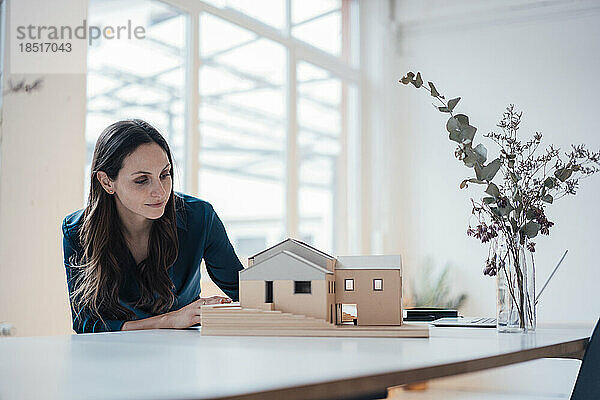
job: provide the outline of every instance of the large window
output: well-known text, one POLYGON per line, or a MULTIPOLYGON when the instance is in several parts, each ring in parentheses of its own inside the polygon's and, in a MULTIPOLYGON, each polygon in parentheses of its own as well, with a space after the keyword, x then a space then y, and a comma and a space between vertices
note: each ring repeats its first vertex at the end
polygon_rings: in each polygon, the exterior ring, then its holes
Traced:
POLYGON ((175 190, 183 190, 185 158, 185 45, 186 14, 178 9, 156 0, 119 1, 115 0, 91 0, 89 6, 89 25, 108 26, 126 26, 130 19, 133 26, 144 26, 146 39, 140 40, 98 40, 88 49, 86 141, 88 146, 85 184, 88 192, 90 164, 95 143, 103 129, 116 120, 127 118, 138 118, 146 120, 158 129, 168 142, 174 157, 176 178, 174 184, 175 190))
POLYGON ((198 176, 199 195, 211 202, 223 219, 227 220, 228 233, 233 237, 236 250, 247 252, 239 256, 245 258, 263 249, 264 244, 274 243, 285 236, 285 201, 286 97, 286 49, 281 44, 206 12, 200 15, 200 65, 199 96, 200 172, 198 176), (255 240, 257 247, 252 248, 249 238, 264 237, 264 243, 255 240))
POLYGON ((337 185, 339 180, 338 159, 341 148, 342 122, 341 107, 341 80, 325 70, 307 62, 300 61, 297 67, 298 150, 299 158, 299 215, 300 219, 299 230, 302 238, 322 249, 332 249, 335 232, 338 228, 335 219, 334 210, 336 201, 337 185))
POLYGON ((291 27, 291 31, 293 36, 336 56, 341 55, 342 49, 342 0, 292 0, 291 27))
POLYGON ((86 133, 88 144, 88 172, 94 144, 102 129, 117 119, 131 117, 146 119, 164 133, 174 153, 179 177, 174 188, 210 201, 224 221, 230 238, 242 260, 288 236, 299 238, 327 252, 347 251, 348 232, 357 216, 353 216, 353 174, 348 172, 349 160, 358 154, 351 144, 356 144, 359 124, 359 73, 357 67, 358 2, 354 0, 254 0, 211 0, 192 2, 177 0, 90 0, 89 21, 93 24, 118 24, 129 20, 145 27, 147 39, 136 41, 99 41, 88 52, 88 111, 86 133))
POLYGON ((286 24, 286 1, 276 0, 217 0, 205 0, 205 3, 223 9, 228 9, 259 21, 264 24, 280 29, 284 29, 286 24))

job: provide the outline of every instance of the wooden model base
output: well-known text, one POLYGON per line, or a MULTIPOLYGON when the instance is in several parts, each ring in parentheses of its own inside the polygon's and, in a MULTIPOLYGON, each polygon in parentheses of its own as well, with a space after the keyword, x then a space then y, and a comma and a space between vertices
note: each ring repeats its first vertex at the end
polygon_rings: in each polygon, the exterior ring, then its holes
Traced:
POLYGON ((202 307, 202 325, 201 334, 209 336, 273 336, 338 337, 400 337, 423 338, 429 337, 429 329, 427 325, 416 325, 404 324, 400 326, 373 326, 335 325, 321 319, 281 312, 241 308, 238 302, 226 305, 212 305, 202 307))

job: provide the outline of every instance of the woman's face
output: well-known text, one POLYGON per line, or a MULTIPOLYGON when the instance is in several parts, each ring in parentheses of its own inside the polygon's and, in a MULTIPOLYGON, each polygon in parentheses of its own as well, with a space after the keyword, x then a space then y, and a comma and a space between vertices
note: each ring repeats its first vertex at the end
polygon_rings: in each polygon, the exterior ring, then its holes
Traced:
POLYGON ((148 143, 140 146, 132 153, 124 159, 122 167, 115 181, 111 182, 117 201, 132 213, 151 219, 158 219, 163 215, 166 204, 171 194, 172 187, 171 168, 166 152, 156 143, 148 143))

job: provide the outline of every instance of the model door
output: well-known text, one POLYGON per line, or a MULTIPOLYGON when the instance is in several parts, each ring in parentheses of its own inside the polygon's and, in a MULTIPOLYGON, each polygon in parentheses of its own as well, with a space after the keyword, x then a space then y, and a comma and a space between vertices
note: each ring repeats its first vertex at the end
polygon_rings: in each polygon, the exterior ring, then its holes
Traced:
POLYGON ((273 303, 273 281, 265 281, 265 303, 273 303))

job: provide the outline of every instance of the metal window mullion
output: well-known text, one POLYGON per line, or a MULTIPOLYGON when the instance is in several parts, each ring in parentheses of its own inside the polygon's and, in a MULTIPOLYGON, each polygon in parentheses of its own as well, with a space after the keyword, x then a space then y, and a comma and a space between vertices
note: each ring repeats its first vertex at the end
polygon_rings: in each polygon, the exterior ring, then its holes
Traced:
POLYGON ((286 216, 285 220, 286 226, 286 232, 289 237, 298 237, 299 227, 299 209, 298 205, 299 185, 299 161, 297 135, 298 137, 297 108, 297 88, 296 65, 296 59, 295 48, 287 48, 287 112, 288 116, 287 120, 286 151, 286 216))
POLYGON ((166 3, 184 10, 188 12, 205 12, 209 13, 235 25, 239 26, 256 34, 279 43, 288 48, 295 47, 297 59, 302 59, 330 71, 340 77, 358 83, 360 76, 359 70, 344 63, 341 59, 318 48, 302 41, 291 36, 291 19, 287 20, 291 15, 291 4, 288 4, 288 11, 286 17, 286 26, 283 31, 268 25, 234 10, 216 7, 201 1, 193 0, 160 0, 166 3))
POLYGON ((358 83, 360 79, 360 71, 345 64, 338 58, 310 45, 308 45, 298 39, 292 38, 290 40, 290 46, 294 46, 297 51, 297 58, 309 62, 329 71, 338 77, 355 83, 358 83))
POLYGON ((286 0, 286 14, 285 29, 286 35, 289 39, 291 37, 292 23, 292 3, 291 5, 292 0, 286 0))
MULTIPOLYGON (((340 150, 334 166, 336 177, 334 190, 333 219, 332 229, 333 247, 334 253, 348 253, 349 224, 348 219, 348 141, 349 123, 348 118, 349 104, 348 100, 349 84, 348 80, 342 79, 340 83, 341 84, 340 113, 340 150)), ((349 5, 348 0, 343 0, 342 5, 342 42, 341 57, 346 62, 349 58, 349 40, 348 36, 349 24, 349 5)))
POLYGON ((187 116, 186 121, 186 176, 185 190, 187 193, 198 196, 198 181, 200 164, 199 159, 200 140, 199 121, 199 108, 200 100, 199 95, 199 70, 200 66, 199 43, 199 12, 196 10, 189 10, 189 22, 187 32, 188 43, 186 77, 186 96, 187 100, 186 111, 187 116))
POLYGON ((349 252, 348 245, 349 230, 348 217, 348 161, 348 83, 341 81, 342 87, 340 107, 340 121, 341 127, 339 143, 340 145, 340 151, 333 166, 336 177, 333 196, 334 200, 333 209, 332 228, 333 252, 339 254, 345 254, 349 252))

